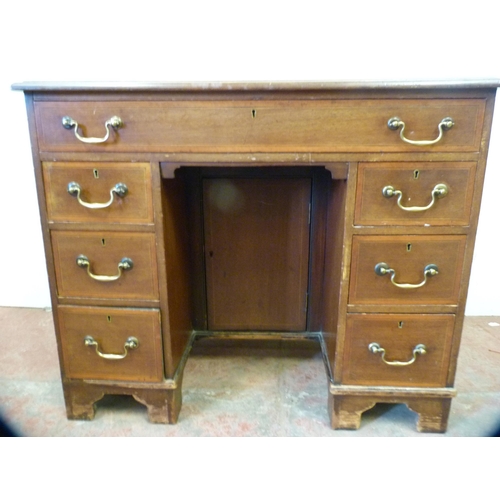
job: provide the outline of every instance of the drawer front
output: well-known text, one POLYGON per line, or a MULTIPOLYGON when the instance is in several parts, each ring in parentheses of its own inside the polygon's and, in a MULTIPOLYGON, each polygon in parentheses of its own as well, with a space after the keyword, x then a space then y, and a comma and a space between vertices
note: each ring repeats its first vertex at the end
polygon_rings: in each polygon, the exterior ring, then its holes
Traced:
POLYGON ((359 164, 355 216, 355 225, 454 225, 469 225, 476 167, 476 162, 456 162, 452 163, 438 162, 416 162, 414 163, 363 163, 359 164))
POLYGON ((59 306, 57 310, 59 322, 65 374, 68 378, 149 381, 161 381, 163 377, 163 369, 160 324, 160 314, 158 310, 140 310, 113 308, 99 308, 64 306, 59 306))
POLYGON ((458 303, 459 290, 463 264, 466 239, 465 235, 441 235, 425 236, 410 235, 406 236, 354 236, 353 239, 349 304, 410 305, 414 304, 433 305, 445 304, 454 305, 458 303), (439 274, 433 275, 433 271, 428 269, 429 265, 435 265, 439 274), (423 285, 418 287, 402 287, 395 285, 423 285), (387 271, 383 271, 384 266, 387 271))
POLYGON ((434 387, 445 386, 450 358, 450 351, 454 325, 454 315, 436 314, 413 315, 381 314, 348 314, 342 383, 357 385, 421 386, 434 387))
POLYGON ((148 102, 126 101, 35 101, 35 115, 40 151, 159 152, 334 152, 467 151, 479 151, 485 107, 483 99, 361 99, 339 100, 195 101, 166 101, 148 102), (388 119, 398 117, 405 122, 405 137, 416 141, 437 139, 439 132, 438 125, 445 117, 451 117, 455 124, 450 130, 445 131, 440 142, 429 146, 420 146, 406 143, 400 137, 400 130, 389 130, 388 119), (116 115, 124 124, 116 130, 109 126, 110 134, 106 142, 89 144, 75 138, 75 127, 83 138, 105 138, 107 131, 105 123, 116 115), (66 115, 79 124, 65 129, 62 122, 66 115))
POLYGON ((158 283, 154 234, 145 233, 52 231, 52 239, 57 287, 59 297, 139 299, 158 299, 158 283), (106 282, 105 277, 117 278, 106 282), (84 261, 83 256, 87 258, 88 265, 84 261), (123 259, 131 259, 132 265, 127 261, 123 259), (89 272, 95 277, 90 277, 89 272))
POLYGON ((150 165, 146 163, 87 163, 44 162, 43 167, 44 184, 47 203, 48 220, 56 222, 100 222, 123 223, 153 223, 150 165))

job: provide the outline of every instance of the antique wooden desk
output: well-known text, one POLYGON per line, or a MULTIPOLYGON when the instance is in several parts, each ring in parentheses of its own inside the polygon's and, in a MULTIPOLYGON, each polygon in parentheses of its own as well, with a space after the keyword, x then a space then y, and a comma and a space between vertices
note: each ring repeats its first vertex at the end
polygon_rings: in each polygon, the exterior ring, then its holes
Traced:
POLYGON ((147 406, 151 422, 176 423, 180 409, 183 371, 194 335, 224 333, 316 336, 321 342, 327 367, 329 408, 333 428, 359 428, 361 414, 378 402, 402 402, 419 414, 418 430, 445 431, 450 408, 487 155, 497 81, 472 82, 402 83, 103 84, 23 83, 12 88, 25 91, 65 400, 69 418, 92 419, 96 402, 106 394, 128 394, 147 406))

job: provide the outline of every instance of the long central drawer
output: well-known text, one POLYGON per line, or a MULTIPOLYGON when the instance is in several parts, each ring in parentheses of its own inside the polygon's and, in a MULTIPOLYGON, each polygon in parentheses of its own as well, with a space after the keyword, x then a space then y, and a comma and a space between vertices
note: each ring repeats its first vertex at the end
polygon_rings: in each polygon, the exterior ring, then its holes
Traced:
POLYGON ((220 152, 405 152, 425 150, 479 152, 485 107, 485 101, 481 99, 356 99, 344 100, 189 101, 35 101, 35 115, 40 150, 50 152, 220 152), (395 117, 405 122, 404 136, 412 141, 433 140, 439 136, 438 124, 445 118, 452 117, 455 126, 443 133, 442 139, 434 145, 424 147, 407 143, 400 138, 400 129, 392 130, 388 127, 388 120, 395 117), (81 137, 104 138, 108 132, 104 124, 114 116, 121 118, 122 126, 115 129, 108 125, 109 137, 104 143, 86 143, 75 137, 75 129, 81 137), (63 117, 70 117, 74 124, 65 129, 63 125, 63 117))

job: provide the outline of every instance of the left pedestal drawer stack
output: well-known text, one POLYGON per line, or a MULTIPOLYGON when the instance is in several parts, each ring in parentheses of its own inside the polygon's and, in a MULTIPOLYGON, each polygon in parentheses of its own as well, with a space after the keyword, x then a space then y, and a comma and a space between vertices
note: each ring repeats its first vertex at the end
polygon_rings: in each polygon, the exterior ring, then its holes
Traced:
POLYGON ((94 403, 105 394, 113 393, 129 394, 148 406, 150 419, 159 422, 169 422, 169 412, 158 407, 157 400, 164 384, 164 372, 155 229, 151 182, 151 165, 147 163, 105 162, 41 162, 47 221, 54 272, 53 277, 57 303, 54 316, 59 336, 59 350, 68 418, 91 419, 94 415, 94 403))

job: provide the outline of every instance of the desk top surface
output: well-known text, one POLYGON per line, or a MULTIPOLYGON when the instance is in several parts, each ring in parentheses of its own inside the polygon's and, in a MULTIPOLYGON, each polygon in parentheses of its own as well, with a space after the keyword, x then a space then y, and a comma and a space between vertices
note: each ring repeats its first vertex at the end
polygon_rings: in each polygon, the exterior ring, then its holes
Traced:
POLYGON ((99 82, 71 82, 43 81, 16 83, 12 85, 12 90, 21 90, 27 92, 63 92, 67 91, 76 92, 80 91, 91 92, 113 91, 130 92, 204 92, 208 91, 219 92, 235 91, 239 92, 308 91, 353 91, 376 90, 463 89, 486 88, 493 88, 500 87, 500 79, 475 79, 473 80, 423 80, 389 81, 331 81, 327 82, 305 81, 300 82, 282 81, 269 82, 265 81, 243 82, 123 82, 119 81, 99 82))

